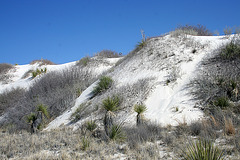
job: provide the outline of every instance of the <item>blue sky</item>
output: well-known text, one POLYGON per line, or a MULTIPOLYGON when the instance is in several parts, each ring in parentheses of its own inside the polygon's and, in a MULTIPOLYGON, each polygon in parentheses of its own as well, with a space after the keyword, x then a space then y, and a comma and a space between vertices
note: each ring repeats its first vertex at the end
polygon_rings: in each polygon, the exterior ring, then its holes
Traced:
POLYGON ((212 31, 218 30, 221 34, 226 26, 240 26, 240 13, 239 8, 240 4, 240 0, 0 0, 0 63, 23 64, 27 64, 36 59, 48 59, 58 64, 74 61, 78 60, 87 55, 92 55, 104 49, 109 49, 126 54, 134 49, 135 45, 141 40, 141 35, 140 30, 143 29, 148 37, 161 35, 170 31, 181 24, 202 24, 212 31))

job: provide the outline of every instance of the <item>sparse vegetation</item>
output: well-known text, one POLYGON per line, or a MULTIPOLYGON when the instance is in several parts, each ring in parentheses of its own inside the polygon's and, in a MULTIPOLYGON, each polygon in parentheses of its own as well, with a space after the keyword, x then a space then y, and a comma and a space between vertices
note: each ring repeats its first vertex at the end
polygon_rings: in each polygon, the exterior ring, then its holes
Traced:
POLYGON ((113 82, 112 78, 107 76, 102 76, 104 77, 101 77, 96 87, 94 88, 93 93, 94 96, 101 93, 102 92, 103 92, 108 89, 112 86, 113 82))
POLYGON ((88 56, 84 57, 78 61, 77 61, 76 65, 79 66, 81 66, 86 67, 87 65, 91 60, 92 59, 88 56))
POLYGON ((119 53, 115 51, 109 50, 103 50, 99 52, 94 56, 109 58, 117 58, 122 56, 122 53, 119 53))
POLYGON ((14 67, 13 65, 5 63, 0 63, 0 74, 2 74, 6 73, 6 72, 14 67))
POLYGON ((45 65, 54 65, 56 64, 51 61, 47 59, 41 59, 39 60, 34 60, 29 63, 32 65, 38 63, 39 63, 40 66, 45 65))
POLYGON ((204 26, 200 24, 197 25, 179 25, 171 34, 172 36, 177 37, 180 35, 184 35, 182 34, 186 35, 201 36, 211 36, 214 34, 204 26))

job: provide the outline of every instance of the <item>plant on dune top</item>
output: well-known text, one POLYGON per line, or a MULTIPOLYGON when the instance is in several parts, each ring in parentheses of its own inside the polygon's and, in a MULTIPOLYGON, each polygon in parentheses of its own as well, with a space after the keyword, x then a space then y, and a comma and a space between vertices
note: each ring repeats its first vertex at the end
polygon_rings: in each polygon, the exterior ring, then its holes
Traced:
POLYGON ((108 89, 112 86, 113 82, 112 78, 107 76, 102 76, 104 77, 101 77, 97 85, 93 90, 93 94, 94 96, 108 89))

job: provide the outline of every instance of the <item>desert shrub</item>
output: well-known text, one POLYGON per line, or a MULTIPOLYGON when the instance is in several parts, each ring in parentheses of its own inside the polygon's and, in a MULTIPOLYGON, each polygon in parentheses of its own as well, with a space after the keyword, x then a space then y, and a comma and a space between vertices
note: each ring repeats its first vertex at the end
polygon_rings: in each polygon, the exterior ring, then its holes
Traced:
POLYGON ((0 115, 7 111, 9 109, 15 106, 13 105, 17 103, 18 103, 19 100, 24 97, 25 91, 24 89, 19 88, 15 88, 15 89, 4 91, 4 92, 0 94, 0 115))
POLYGON ((6 73, 7 71, 13 68, 13 65, 5 63, 0 63, 0 74, 6 73))
POLYGON ((227 97, 218 97, 213 103, 214 105, 219 107, 223 109, 224 109, 230 105, 229 102, 229 101, 227 97))
POLYGON ((76 122, 81 119, 84 113, 84 111, 87 107, 87 103, 83 103, 79 105, 79 106, 76 110, 71 116, 72 122, 76 122))
POLYGON ((227 35, 231 35, 233 31, 234 30, 230 27, 225 27, 224 30, 224 34, 227 35))
POLYGON ((40 60, 34 60, 29 63, 32 65, 38 63, 39 63, 40 66, 45 65, 54 65, 56 64, 51 61, 47 59, 42 59, 40 60))
POLYGON ((199 122, 194 122, 190 124, 189 127, 191 135, 196 136, 200 134, 202 130, 202 124, 199 122))
POLYGON ((29 129, 29 126, 25 122, 23 117, 28 114, 35 111, 35 106, 42 103, 48 106, 48 110, 51 117, 54 118, 62 113, 70 106, 74 106, 74 100, 77 98, 76 93, 76 88, 81 88, 79 89, 84 90, 98 78, 88 72, 84 71, 77 67, 72 67, 74 68, 67 69, 60 71, 50 72, 46 74, 42 78, 36 79, 34 83, 24 95, 15 103, 11 104, 12 108, 8 112, 8 119, 9 123, 15 124, 18 129, 29 129))
POLYGON ((240 53, 239 48, 240 44, 238 39, 236 39, 228 44, 227 44, 216 49, 210 57, 203 60, 202 64, 202 68, 199 72, 198 76, 190 85, 194 91, 192 93, 196 99, 202 101, 203 105, 208 106, 212 103, 216 105, 224 108, 227 104, 227 99, 232 102, 236 102, 240 100, 240 97, 238 93, 240 81, 239 77, 240 73, 240 53))
POLYGON ((197 36, 211 36, 214 34, 204 26, 200 24, 197 25, 196 26, 194 25, 179 25, 172 34, 174 36, 178 36, 182 34, 192 35, 197 36))
POLYGON ((112 78, 110 77, 104 76, 102 77, 101 77, 97 85, 93 90, 93 95, 96 95, 108 89, 112 86, 113 82, 112 78))
POLYGON ((174 134, 170 133, 165 133, 162 138, 162 140, 165 144, 170 145, 172 145, 175 139, 175 138, 174 134))
POLYGON ((109 50, 103 50, 99 52, 94 56, 96 56, 108 58, 117 58, 122 56, 122 54, 115 51, 109 50))
POLYGON ((229 43, 225 45, 227 46, 222 47, 222 49, 220 51, 220 55, 222 59, 239 59, 240 57, 240 43, 232 41, 229 43))
POLYGON ((190 143, 187 147, 187 148, 182 150, 181 158, 182 157, 186 160, 205 160, 219 160, 224 159, 224 152, 221 150, 216 146, 209 140, 204 139, 200 139, 195 142, 190 142, 190 143))
POLYGON ((127 137, 126 141, 127 141, 130 148, 135 148, 140 144, 144 142, 151 141, 153 141, 158 140, 162 138, 162 130, 161 126, 158 125, 153 123, 148 123, 150 124, 145 124, 138 127, 126 127, 124 128, 124 132, 125 132, 127 137))
POLYGON ((87 65, 91 60, 91 58, 89 56, 85 56, 87 57, 84 57, 78 61, 76 63, 77 66, 85 66, 83 67, 87 66, 87 65))

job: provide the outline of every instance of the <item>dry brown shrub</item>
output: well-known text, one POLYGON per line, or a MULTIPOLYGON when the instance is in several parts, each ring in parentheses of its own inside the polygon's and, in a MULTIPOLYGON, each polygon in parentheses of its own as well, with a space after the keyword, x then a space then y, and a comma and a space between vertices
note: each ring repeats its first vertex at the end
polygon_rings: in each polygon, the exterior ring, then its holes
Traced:
POLYGON ((224 118, 224 126, 225 134, 230 135, 235 135, 236 131, 235 132, 235 128, 233 124, 232 119, 228 118, 224 118))
POLYGON ((38 63, 41 65, 39 66, 46 65, 57 65, 51 61, 47 59, 42 59, 40 60, 34 60, 29 63, 32 65, 38 63))

